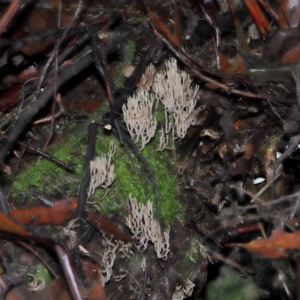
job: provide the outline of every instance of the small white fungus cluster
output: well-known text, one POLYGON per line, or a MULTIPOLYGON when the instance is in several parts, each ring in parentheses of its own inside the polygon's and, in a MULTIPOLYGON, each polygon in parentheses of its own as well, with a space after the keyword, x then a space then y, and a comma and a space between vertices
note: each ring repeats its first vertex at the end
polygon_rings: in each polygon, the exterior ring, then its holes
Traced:
POLYGON ((181 287, 183 286, 177 284, 175 290, 175 291, 172 296, 172 300, 182 300, 186 298, 191 296, 195 285, 189 278, 185 283, 185 287, 181 287))
POLYGON ((109 236, 105 234, 103 234, 102 245, 102 249, 101 253, 102 257, 100 264, 101 276, 102 285, 105 286, 105 285, 110 279, 112 275, 113 267, 116 257, 116 252, 119 245, 114 241, 113 240, 112 236, 109 236))
POLYGON ((192 80, 188 73, 184 71, 179 72, 177 66, 177 61, 173 58, 165 63, 165 70, 159 73, 155 76, 154 83, 152 87, 156 97, 162 102, 165 108, 165 123, 166 121, 165 133, 169 133, 172 128, 175 132, 175 136, 183 139, 186 134, 187 130, 193 122, 194 118, 192 113, 196 104, 196 98, 199 88, 197 84, 194 89, 191 86, 192 80))
POLYGON ((28 273, 27 276, 31 278, 31 282, 30 280, 27 284, 28 289, 33 292, 36 292, 45 288, 46 284, 45 279, 43 278, 39 278, 32 274, 28 273))
POLYGON ((192 80, 188 73, 181 71, 177 68, 177 61, 173 58, 166 62, 163 70, 155 75, 155 69, 152 64, 147 68, 138 85, 139 87, 134 95, 128 98, 127 103, 123 105, 123 114, 126 125, 131 137, 137 143, 141 140, 141 150, 151 140, 155 133, 157 125, 157 121, 153 112, 154 97, 163 104, 165 111, 165 128, 161 130, 159 150, 165 149, 169 142, 169 135, 173 146, 175 138, 183 138, 186 134, 189 127, 195 123, 195 115, 193 112, 195 108, 197 95, 199 90, 199 86, 191 87, 192 80))
POLYGON ((159 258, 166 260, 170 249, 169 239, 170 227, 168 227, 162 232, 160 224, 153 217, 153 206, 152 202, 148 201, 146 205, 140 204, 137 201, 137 199, 130 196, 130 213, 128 217, 126 217, 126 224, 130 229, 135 239, 139 240, 140 244, 136 246, 141 252, 145 251, 148 246, 148 242, 151 241, 154 245, 157 256, 159 258))
POLYGON ((90 161, 90 183, 88 191, 88 198, 92 195, 93 195, 96 189, 96 188, 101 187, 107 190, 111 185, 113 182, 115 178, 114 169, 114 165, 112 162, 112 158, 114 155, 116 150, 116 146, 112 143, 110 143, 108 155, 103 154, 95 159, 90 161))
POLYGON ((138 89, 136 93, 132 97, 128 98, 127 104, 123 105, 123 114, 126 125, 132 139, 136 139, 136 143, 141 139, 141 150, 149 142, 154 135, 156 130, 157 125, 157 121, 154 117, 152 112, 153 110, 154 97, 150 95, 146 90, 138 89))

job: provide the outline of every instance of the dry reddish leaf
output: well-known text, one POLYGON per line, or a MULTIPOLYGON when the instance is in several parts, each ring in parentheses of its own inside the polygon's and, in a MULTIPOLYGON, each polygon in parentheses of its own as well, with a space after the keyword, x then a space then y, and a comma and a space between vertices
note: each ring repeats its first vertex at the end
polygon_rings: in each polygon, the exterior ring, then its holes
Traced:
POLYGON ((253 232, 256 231, 260 231, 261 229, 261 228, 260 224, 245 224, 241 225, 235 228, 234 229, 235 232, 240 235, 253 232))
POLYGON ((4 113, 10 111, 10 108, 14 106, 18 103, 19 100, 22 87, 22 85, 18 85, 12 87, 5 92, 1 94, 0 99, 0 112, 4 113))
POLYGON ((239 55, 229 64, 228 58, 223 54, 219 51, 219 55, 221 64, 220 69, 221 70, 220 75, 225 75, 223 76, 241 74, 247 70, 247 68, 242 57, 239 55))
POLYGON ((86 288, 83 292, 84 296, 84 299, 93 300, 104 300, 106 299, 104 290, 100 280, 97 283, 96 281, 88 291, 86 288))
POLYGON ((299 60, 300 56, 300 45, 298 44, 291 49, 286 51, 283 55, 281 61, 283 63, 288 63, 293 64, 295 63, 299 60))
POLYGON ((83 289, 83 291, 84 299, 97 300, 104 300, 105 298, 105 293, 103 287, 101 283, 101 273, 98 264, 91 262, 93 261, 87 260, 82 260, 82 264, 84 276, 85 280, 87 280, 92 283, 89 288, 90 289, 83 289))
POLYGON ((0 226, 0 230, 5 231, 11 233, 17 234, 21 236, 27 236, 31 235, 31 233, 21 226, 13 221, 13 220, 4 214, 5 213, 0 212, 0 220, 1 218, 0 226))
POLYGON ((286 15, 281 6, 280 5, 276 12, 276 14, 278 17, 277 21, 279 25, 279 26, 281 29, 285 29, 289 28, 288 22, 286 16, 286 15))
POLYGON ((77 198, 70 199, 66 199, 56 202, 52 207, 38 206, 27 209, 19 209, 11 211, 11 217, 21 223, 26 224, 33 222, 37 225, 42 224, 53 224, 55 225, 60 224, 75 217, 77 205, 77 198))
MULTIPOLYGON (((33 295, 32 294, 24 284, 20 285, 18 285, 9 290, 5 297, 5 300, 31 300, 33 299, 33 295)), ((49 298, 44 298, 47 299, 51 299, 49 298)), ((60 298, 63 299, 65 298, 60 298)))
POLYGON ((245 244, 237 243, 227 244, 227 246, 234 247, 236 246, 241 247, 253 252, 258 253, 266 257, 271 258, 288 257, 288 250, 299 249, 300 251, 300 230, 293 233, 287 233, 279 229, 274 229, 269 239, 260 238, 245 244))
MULTIPOLYGON (((75 218, 77 206, 77 198, 70 199, 65 199, 57 202, 51 207, 42 206, 38 206, 26 209, 17 209, 11 211, 11 217, 15 220, 19 222, 24 224, 28 224, 32 222, 37 225, 44 224, 50 224, 57 225, 62 223, 73 218, 75 218)), ((128 235, 123 233, 120 229, 108 220, 97 213, 92 211, 88 211, 88 216, 89 220, 94 227, 99 230, 110 235, 112 235, 116 238, 129 242, 136 242, 132 237, 128 235)), ((1 228, 0 224, 0 230, 5 230, 1 228)), ((6 231, 12 232, 13 231, 7 230, 6 231)))
MULTIPOLYGON (((227 56, 220 51, 218 47, 217 50, 217 52, 219 64, 219 69, 220 71, 224 70, 228 70, 233 65, 230 65, 228 60, 227 56)), ((233 73, 228 73, 231 75, 233 73)), ((226 71, 225 72, 227 75, 226 71)), ((231 72, 231 70, 229 71, 231 72)))
POLYGON ((91 224, 98 230, 113 236, 118 239, 129 242, 136 242, 132 237, 128 235, 123 233, 120 229, 108 220, 97 213, 92 211, 88 211, 88 217, 91 224))
MULTIPOLYGON (((19 12, 19 6, 25 1, 17 0, 13 0, 5 15, 8 13, 12 4, 16 2, 14 10, 10 12, 9 18, 13 17, 16 22, 16 18, 20 17, 21 26, 15 26, 12 33, 14 38, 28 37, 31 36, 33 40, 29 44, 21 48, 22 52, 27 55, 31 56, 46 50, 51 45, 56 43, 58 39, 57 35, 55 34, 45 40, 36 41, 36 37, 41 34, 53 31, 53 33, 58 30, 58 15, 61 23, 61 28, 63 28, 70 22, 77 7, 78 2, 68 5, 65 0, 63 4, 66 9, 63 9, 60 16, 58 14, 58 10, 59 1, 46 1, 45 5, 38 4, 38 0, 36 4, 32 3, 28 9, 31 13, 19 12), (13 16, 17 13, 16 17, 13 16)), ((87 23, 88 14, 76 19, 73 26, 77 26, 81 20, 87 23)), ((5 21, 3 17, 0 20, 0 32, 1 30, 1 26, 2 20, 5 21)))
POLYGON ((247 121, 244 119, 240 119, 236 120, 233 124, 234 129, 237 130, 241 127, 239 126, 241 126, 247 121))
POLYGON ((72 299, 69 291, 64 279, 62 278, 58 278, 54 280, 43 289, 36 292, 35 299, 47 299, 52 300, 59 299, 70 300, 72 299))
MULTIPOLYGON (((55 299, 71 300, 72 298, 70 294, 69 290, 63 278, 58 278, 54 280, 43 289, 37 292, 34 299, 42 299, 57 300, 55 299)), ((92 281, 91 288, 87 289, 83 287, 80 288, 81 292, 83 295, 84 299, 91 300, 105 300, 105 293, 100 280, 100 279, 96 282, 92 281)), ((12 298, 12 300, 23 300, 23 298, 15 298, 17 299, 12 298)), ((24 300, 31 299, 33 298, 24 298, 24 300)))
POLYGON ((15 16, 19 9, 22 3, 22 1, 20 0, 13 0, 2 17, 1 16, 0 23, 0 32, 1 34, 11 19, 15 16))
POLYGON ((263 37, 265 37, 267 33, 267 32, 271 27, 270 23, 269 22, 265 17, 263 12, 257 3, 256 0, 244 0, 244 2, 253 18, 259 30, 263 37))

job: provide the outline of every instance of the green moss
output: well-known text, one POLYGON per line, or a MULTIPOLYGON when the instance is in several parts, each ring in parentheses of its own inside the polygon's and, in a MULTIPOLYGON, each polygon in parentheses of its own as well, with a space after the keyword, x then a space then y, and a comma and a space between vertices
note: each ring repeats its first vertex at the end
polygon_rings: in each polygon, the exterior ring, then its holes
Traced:
POLYGON ((208 284, 207 291, 207 295, 206 299, 209 300, 221 299, 224 300, 253 300, 260 299, 267 296, 267 292, 259 288, 251 277, 243 278, 239 273, 235 271, 231 268, 227 266, 223 266, 220 270, 220 274, 215 280, 208 284))
POLYGON ((114 77, 113 86, 115 90, 116 90, 125 86, 124 85, 126 78, 123 73, 123 70, 124 66, 131 64, 132 64, 136 50, 136 43, 132 40, 128 40, 124 50, 123 53, 122 59, 117 69, 116 75, 114 77))
MULTIPOLYGON (((145 203, 150 199, 155 204, 155 195, 152 184, 141 164, 134 156, 130 158, 123 148, 118 147, 117 151, 113 159, 115 166, 115 170, 116 178, 107 196, 102 199, 107 191, 100 189, 91 197, 91 202, 99 200, 100 208, 104 214, 108 214, 126 210, 129 197, 130 194, 140 202, 145 203)), ((152 142, 145 147, 142 153, 148 162, 155 176, 158 186, 161 198, 161 218, 167 222, 171 222, 176 217, 182 219, 182 206, 178 198, 179 194, 176 187, 176 177, 172 170, 173 168, 170 151, 155 152, 156 142, 152 142)), ((97 153, 108 153, 109 143, 114 138, 101 138, 97 144, 97 153)))
MULTIPOLYGON (((30 186, 35 185, 39 190, 51 194, 54 189, 58 188, 68 197, 73 197, 77 195, 79 183, 85 158, 88 124, 93 120, 100 119, 98 114, 93 114, 85 123, 78 125, 72 132, 67 123, 59 125, 70 134, 48 152, 58 159, 74 167, 76 171, 75 174, 70 174, 54 163, 43 158, 33 162, 27 167, 25 171, 21 172, 14 181, 13 188, 13 194, 26 192, 30 186), (75 180, 66 180, 64 176, 72 176, 75 180)), ((114 158, 116 178, 107 196, 103 199, 106 192, 100 187, 90 199, 91 202, 99 202, 101 206, 97 206, 104 214, 119 213, 123 213, 127 208, 128 199, 130 194, 141 202, 145 203, 150 199, 155 204, 155 196, 152 184, 141 164, 132 154, 128 156, 124 148, 120 147, 118 141, 111 135, 107 135, 99 128, 95 152, 95 156, 108 152, 110 142, 114 142, 117 146, 117 150, 114 158)), ((172 170, 174 167, 171 157, 171 153, 168 151, 159 152, 155 151, 158 143, 158 136, 156 136, 154 141, 147 145, 142 152, 149 164, 156 178, 161 198, 161 218, 167 222, 171 222, 176 217, 182 220, 183 210, 178 198, 179 194, 177 190, 176 177, 172 170)), ((104 113, 108 108, 103 104, 100 114, 104 113)))
POLYGON ((35 274, 37 279, 39 279, 40 278, 45 280, 45 285, 47 286, 52 281, 51 276, 48 271, 46 267, 45 266, 40 264, 41 265, 38 265, 36 270, 36 274, 35 274))
POLYGON ((134 59, 136 49, 136 45, 135 41, 131 40, 129 40, 127 41, 126 50, 124 54, 123 62, 125 65, 128 64, 132 63, 132 62, 134 59))
MULTIPOLYGON (((84 153, 86 152, 87 134, 90 122, 100 119, 99 114, 102 115, 108 110, 108 104, 104 103, 99 111, 91 114, 89 118, 81 124, 75 123, 65 120, 59 123, 60 130, 68 135, 63 138, 48 149, 48 153, 57 159, 71 166, 75 169, 75 173, 71 174, 56 164, 44 158, 40 158, 31 163, 26 169, 21 171, 14 180, 12 190, 13 194, 26 192, 29 186, 37 186, 42 191, 51 193, 55 187, 63 188, 65 195, 72 198, 77 193, 82 171, 82 167, 84 163, 84 153), (66 180, 64 176, 74 177, 77 180, 66 180)), ((46 130, 49 130, 48 125, 46 130)))
MULTIPOLYGON (((28 187, 33 185, 46 192, 50 192, 53 191, 54 186, 61 186, 64 181, 65 185, 64 191, 74 192, 74 182, 63 180, 62 175, 70 175, 63 168, 52 162, 44 158, 41 158, 32 163, 26 168, 26 172, 21 172, 14 181, 13 188, 13 193, 20 193, 26 191, 28 187)), ((49 150, 49 154, 67 164, 75 168, 77 176, 81 173, 83 161, 82 155, 75 155, 74 152, 76 148, 80 143, 86 133, 87 126, 83 127, 79 126, 72 133, 71 129, 66 125, 63 126, 65 131, 71 133, 52 149, 49 150)), ((68 197, 71 193, 67 193, 68 197)))
MULTIPOLYGON (((165 112, 164 107, 160 101, 159 102, 157 108, 155 111, 155 116, 158 122, 160 122, 164 124, 165 122, 165 112)), ((156 99, 155 101, 157 101, 156 99)))

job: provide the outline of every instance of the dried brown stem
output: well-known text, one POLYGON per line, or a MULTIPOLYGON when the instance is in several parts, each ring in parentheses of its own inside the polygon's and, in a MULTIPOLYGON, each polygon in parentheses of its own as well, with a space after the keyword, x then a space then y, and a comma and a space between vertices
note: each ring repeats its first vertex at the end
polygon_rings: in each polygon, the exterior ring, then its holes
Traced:
POLYGON ((2 17, 0 21, 0 34, 2 33, 8 23, 15 15, 20 7, 22 3, 22 0, 12 0, 11 3, 6 11, 2 17))
POLYGON ((112 93, 111 84, 110 72, 106 57, 105 52, 104 46, 102 40, 99 46, 99 47, 101 58, 104 69, 105 75, 104 79, 108 96, 108 101, 109 99, 110 106, 112 106, 114 102, 112 93))

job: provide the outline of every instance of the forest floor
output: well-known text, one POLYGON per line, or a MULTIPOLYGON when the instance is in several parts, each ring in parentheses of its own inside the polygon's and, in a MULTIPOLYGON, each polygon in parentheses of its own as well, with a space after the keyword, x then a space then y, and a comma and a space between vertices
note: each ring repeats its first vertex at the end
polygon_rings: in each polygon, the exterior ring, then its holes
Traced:
POLYGON ((300 232, 299 228, 300 128, 300 47, 299 38, 300 4, 294 1, 235 0, 143 1, 124 0, 98 1, 92 0, 38 1, 12 0, 0 4, 0 172, 0 299, 199 299, 206 300, 221 299, 300 299, 300 232))

